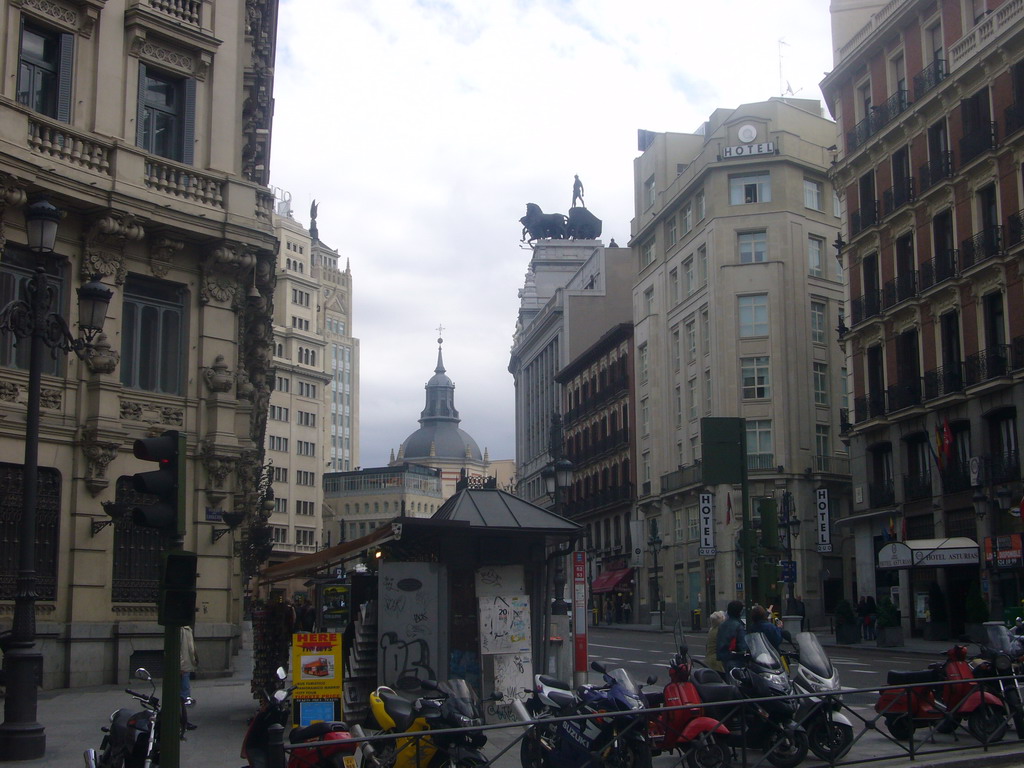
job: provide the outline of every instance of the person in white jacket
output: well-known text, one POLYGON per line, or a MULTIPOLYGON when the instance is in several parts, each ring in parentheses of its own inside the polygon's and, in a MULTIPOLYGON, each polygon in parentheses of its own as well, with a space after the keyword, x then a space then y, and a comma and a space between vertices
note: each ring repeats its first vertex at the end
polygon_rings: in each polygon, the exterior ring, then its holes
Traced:
POLYGON ((191 674, 198 669, 198 659, 195 647, 193 631, 191 627, 186 625, 181 627, 181 657, 180 661, 181 679, 180 695, 181 701, 181 725, 184 730, 195 730, 197 726, 188 721, 188 709, 185 701, 191 697, 191 674))

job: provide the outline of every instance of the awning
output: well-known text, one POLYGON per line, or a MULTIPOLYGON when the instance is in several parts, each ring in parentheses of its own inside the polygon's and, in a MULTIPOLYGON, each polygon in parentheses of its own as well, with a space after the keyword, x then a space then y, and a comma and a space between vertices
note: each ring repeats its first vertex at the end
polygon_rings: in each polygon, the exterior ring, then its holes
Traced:
POLYGON ((855 524, 875 518, 879 517, 888 516, 893 518, 898 517, 902 514, 901 510, 897 508, 885 508, 883 509, 875 510, 864 513, 855 514, 845 517, 841 517, 834 520, 834 524, 855 524))
POLYGON ((979 561, 979 547, 975 541, 966 537, 949 537, 951 538, 907 540, 903 542, 891 542, 884 545, 878 555, 878 569, 905 569, 913 567, 936 567, 960 565, 977 565, 979 561))
POLYGON ((334 565, 360 556, 361 552, 369 546, 400 538, 402 526, 397 520, 381 526, 369 534, 354 540, 340 543, 316 552, 296 557, 284 562, 269 566, 259 574, 259 583, 275 582, 304 574, 309 574, 326 569, 334 565))
POLYGON ((591 593, 605 593, 613 591, 622 583, 632 578, 633 572, 632 568, 622 569, 607 571, 599 576, 592 582, 591 589, 591 593))

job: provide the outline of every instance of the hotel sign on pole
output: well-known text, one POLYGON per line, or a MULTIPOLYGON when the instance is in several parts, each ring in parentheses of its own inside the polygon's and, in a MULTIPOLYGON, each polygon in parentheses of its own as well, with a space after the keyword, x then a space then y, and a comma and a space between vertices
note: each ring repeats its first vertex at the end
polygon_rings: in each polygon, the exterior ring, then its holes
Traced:
POLYGON ((817 551, 820 553, 832 553, 830 522, 828 489, 818 489, 816 493, 816 521, 817 551))
POLYGON ((760 143, 740 145, 736 146, 727 146, 722 148, 721 155, 722 159, 726 159, 758 155, 775 154, 776 150, 774 142, 764 142, 760 143))
POLYGON ((698 552, 699 556, 712 556, 716 555, 715 538, 713 494, 705 493, 699 496, 700 545, 698 552))
POLYGON ((577 550, 572 553, 573 574, 574 672, 586 672, 588 656, 587 639, 587 583, 586 579, 587 571, 586 552, 577 550))

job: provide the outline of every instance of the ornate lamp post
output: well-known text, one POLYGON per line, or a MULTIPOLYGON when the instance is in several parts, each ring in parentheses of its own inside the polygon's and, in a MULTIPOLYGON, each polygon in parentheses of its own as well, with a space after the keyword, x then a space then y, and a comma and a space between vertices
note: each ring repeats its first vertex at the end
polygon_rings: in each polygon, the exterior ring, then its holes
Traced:
MULTIPOLYGON (((58 290, 49 280, 44 266, 40 264, 24 287, 24 297, 13 301, 0 311, 0 330, 12 332, 18 340, 29 339, 28 395, 24 460, 22 472, 22 507, 18 533, 18 570, 12 632, 5 643, 3 664, 7 685, 4 722, 0 726, 0 760, 30 760, 45 755, 45 734, 43 726, 37 722, 37 686, 43 656, 35 647, 36 626, 35 609, 37 580, 35 566, 36 516, 41 395, 41 377, 46 347, 55 357, 58 351, 74 353, 83 359, 101 331, 113 292, 96 277, 78 289, 80 337, 75 338, 62 316, 52 308, 58 290)), ((25 212, 28 248, 43 261, 53 253, 61 212, 43 198, 29 205, 25 212)))
MULTIPOLYGON (((560 414, 554 412, 552 416, 549 438, 549 453, 552 460, 541 472, 546 491, 552 499, 552 509, 557 514, 563 514, 563 497, 565 489, 571 486, 573 478, 573 463, 562 456, 562 423, 560 414)), ((555 551, 548 555, 548 562, 554 561, 553 594, 550 599, 545 598, 545 628, 542 644, 545 669, 549 664, 549 641, 551 622, 551 616, 568 616, 568 604, 564 598, 566 579, 564 557, 568 551, 559 546, 555 551)))

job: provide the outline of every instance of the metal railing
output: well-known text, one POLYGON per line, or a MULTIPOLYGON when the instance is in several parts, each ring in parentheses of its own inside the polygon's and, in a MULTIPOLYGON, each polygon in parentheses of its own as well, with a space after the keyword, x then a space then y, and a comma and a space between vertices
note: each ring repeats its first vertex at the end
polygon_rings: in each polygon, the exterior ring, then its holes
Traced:
POLYGON ((918 270, 911 270, 894 278, 883 285, 882 292, 882 302, 883 308, 887 309, 916 296, 918 291, 918 270))
POLYGON ((877 224, 879 220, 877 199, 863 202, 858 210, 850 213, 850 230, 851 236, 855 236, 866 229, 877 224))
POLYGON ((1015 102, 1004 109, 1004 129, 1007 137, 1024 126, 1024 104, 1015 102))
POLYGON ((933 259, 921 263, 919 271, 919 284, 922 291, 939 284, 958 275, 959 252, 955 249, 948 249, 938 252, 933 259))
POLYGON ((914 199, 914 181, 913 177, 908 177, 883 192, 883 208, 885 216, 889 216, 903 206, 910 202, 914 199))
POLYGON ((868 483, 868 489, 869 503, 870 507, 875 508, 893 505, 895 502, 895 488, 893 480, 884 480, 886 481, 872 482, 868 483))
POLYGON ((1005 375, 1009 374, 1010 344, 998 344, 967 356, 964 361, 965 382, 968 387, 1005 375))
POLYGON ((959 141, 961 164, 966 164, 983 153, 996 148, 996 125, 994 121, 980 123, 978 128, 964 135, 959 141))
POLYGON ((919 193, 922 193, 943 180, 951 178, 953 174, 953 155, 951 150, 939 153, 919 168, 919 193))
POLYGON ((1007 238, 1007 246, 1011 247, 1024 241, 1024 209, 1008 215, 1007 238))
POLYGON ((924 396, 926 401, 936 399, 950 394, 963 392, 964 386, 963 363, 955 363, 924 372, 924 396))
POLYGON ((851 322, 854 326, 865 320, 880 314, 882 306, 882 291, 878 289, 869 289, 861 296, 852 299, 851 304, 851 322))
POLYGON ((896 411, 922 404, 922 381, 920 377, 915 379, 902 380, 888 387, 887 391, 888 411, 896 411))
POLYGON ((924 471, 916 474, 903 474, 903 488, 905 501, 915 500, 930 497, 932 493, 932 477, 929 471, 924 471))
POLYGON ((987 259, 1001 254, 1003 247, 1003 228, 999 225, 993 225, 984 228, 979 232, 962 241, 960 251, 960 263, 961 269, 966 269, 987 259))
POLYGON ((928 92, 937 86, 945 77, 947 72, 945 59, 935 59, 931 64, 921 70, 913 79, 915 100, 919 100, 928 92))

